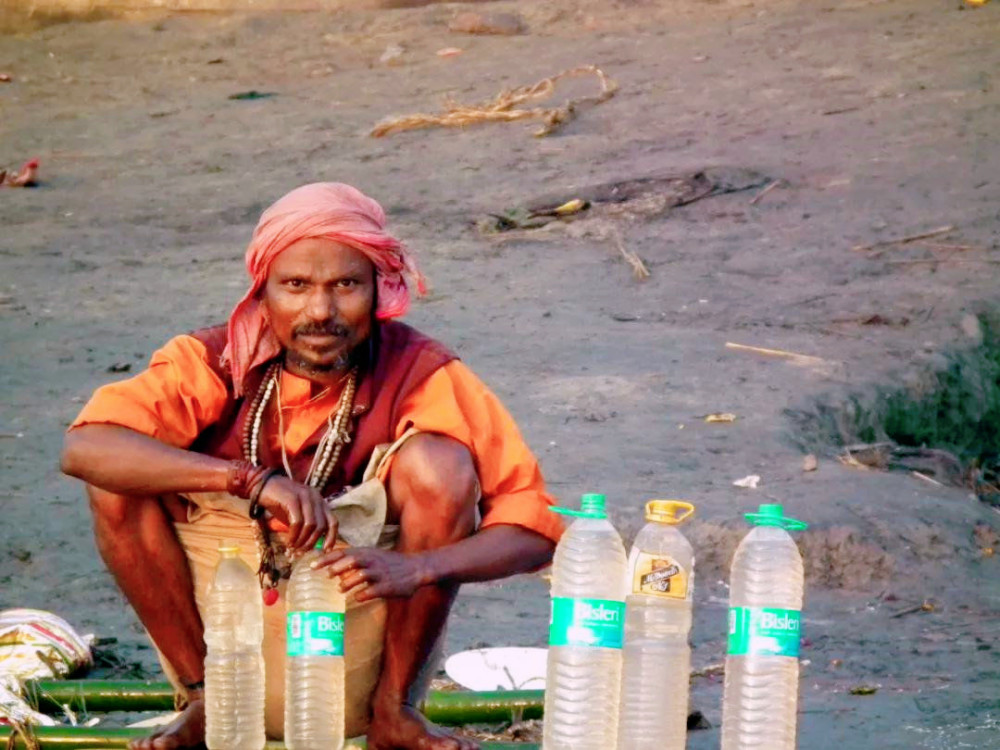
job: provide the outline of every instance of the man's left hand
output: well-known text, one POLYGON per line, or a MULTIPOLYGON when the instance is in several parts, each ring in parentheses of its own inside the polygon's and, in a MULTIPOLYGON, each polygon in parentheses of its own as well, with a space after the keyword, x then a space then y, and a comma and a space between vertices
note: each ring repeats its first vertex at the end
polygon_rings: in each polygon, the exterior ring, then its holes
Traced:
POLYGON ((420 554, 409 554, 375 548, 339 548, 326 552, 312 565, 316 569, 325 568, 331 577, 340 576, 341 589, 345 594, 355 590, 355 600, 362 602, 377 598, 410 597, 419 587, 435 582, 420 554))

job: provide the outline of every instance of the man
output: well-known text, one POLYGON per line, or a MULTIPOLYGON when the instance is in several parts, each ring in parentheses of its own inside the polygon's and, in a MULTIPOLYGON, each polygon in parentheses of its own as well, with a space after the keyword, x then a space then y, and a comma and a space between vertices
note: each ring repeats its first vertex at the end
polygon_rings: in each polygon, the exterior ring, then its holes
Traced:
POLYGON ((259 567, 265 596, 266 725, 272 738, 282 734, 284 663, 284 581, 292 558, 326 537, 321 565, 348 591, 345 656, 347 668, 347 737, 366 732, 370 749, 466 750, 477 746, 428 724, 415 709, 459 584, 533 570, 548 563, 562 529, 536 463, 500 402, 443 346, 393 319, 407 311, 410 283, 423 292, 422 279, 407 251, 385 229, 385 216, 378 204, 347 185, 321 182, 292 191, 263 213, 245 257, 253 285, 224 326, 179 336, 153 355, 148 371, 98 390, 67 433, 62 470, 87 482, 98 549, 158 649, 184 710, 172 724, 136 745, 141 750, 193 747, 204 742, 204 641, 198 602, 205 595, 222 537, 239 541, 244 559, 259 567), (342 538, 367 540, 363 546, 344 547, 342 538))

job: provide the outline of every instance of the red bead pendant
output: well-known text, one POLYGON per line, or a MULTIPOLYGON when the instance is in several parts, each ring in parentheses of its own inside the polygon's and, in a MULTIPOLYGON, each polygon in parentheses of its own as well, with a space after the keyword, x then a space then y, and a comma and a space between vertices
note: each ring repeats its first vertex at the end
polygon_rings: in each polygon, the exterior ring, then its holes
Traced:
POLYGON ((275 604, 279 598, 279 594, 276 588, 267 588, 262 591, 262 596, 264 604, 269 607, 275 604))

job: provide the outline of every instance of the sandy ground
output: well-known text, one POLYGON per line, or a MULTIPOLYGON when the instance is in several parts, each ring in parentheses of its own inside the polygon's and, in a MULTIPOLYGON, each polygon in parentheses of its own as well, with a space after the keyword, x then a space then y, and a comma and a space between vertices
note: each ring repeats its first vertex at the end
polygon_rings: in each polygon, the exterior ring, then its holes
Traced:
MULTIPOLYGON (((1000 528, 998 515, 962 490, 931 485, 909 475, 854 471, 821 454, 817 472, 804 473, 783 409, 931 364, 943 348, 964 344, 959 320, 996 296, 999 240, 1000 3, 973 9, 950 0, 794 2, 568 3, 514 2, 470 7, 522 15, 528 33, 502 37, 457 35, 446 29, 459 4, 376 12, 248 16, 198 15, 57 25, 0 37, 0 119, 0 163, 42 159, 41 188, 0 191, 0 452, 4 529, 0 605, 51 608, 87 631, 119 638, 121 655, 154 669, 152 652, 94 552, 82 490, 55 469, 62 432, 94 387, 117 377, 110 365, 141 367, 155 348, 175 333, 222 320, 244 288, 241 255, 260 210, 291 187, 318 179, 350 181, 384 202, 396 230, 416 249, 434 287, 409 320, 455 347, 507 403, 539 456, 555 494, 571 504, 581 491, 606 491, 625 538, 635 534, 645 498, 686 497, 700 509, 695 663, 701 667, 722 660, 726 601, 725 570, 743 511, 776 499, 814 527, 803 539, 810 568, 800 723, 802 748, 1000 748, 998 559, 983 557, 971 534, 977 521, 1000 528), (588 220, 497 239, 476 232, 474 220, 554 192, 566 195, 592 183, 708 168, 749 168, 785 182, 752 205, 756 191, 710 197, 685 207, 615 221, 625 244, 646 262, 652 277, 637 282, 600 226, 588 220), (580 64, 598 64, 622 86, 619 94, 545 139, 524 122, 368 138, 369 127, 388 115, 437 110, 443 96, 474 102, 580 64), (876 254, 852 248, 945 226, 956 227, 938 241, 971 248, 952 252, 911 244, 876 254), (807 366, 725 349, 726 341, 788 350, 824 359, 807 366), (734 424, 705 424, 699 417, 711 412, 735 412, 734 424), (936 611, 891 617, 931 596, 936 611), (253 102, 227 99, 247 89, 275 94, 253 102), (749 473, 763 477, 757 491, 731 485, 749 473), (405 49, 390 65, 378 60, 395 43, 405 49), (861 683, 879 688, 871 697, 848 693, 861 683), (446 46, 465 50, 451 59, 434 54, 446 46)), ((547 602, 544 580, 535 577, 466 589, 455 608, 449 651, 481 644, 544 644, 547 602)), ((719 726, 721 681, 696 679, 692 702, 719 726)), ((690 748, 716 747, 718 730, 692 733, 690 748)))

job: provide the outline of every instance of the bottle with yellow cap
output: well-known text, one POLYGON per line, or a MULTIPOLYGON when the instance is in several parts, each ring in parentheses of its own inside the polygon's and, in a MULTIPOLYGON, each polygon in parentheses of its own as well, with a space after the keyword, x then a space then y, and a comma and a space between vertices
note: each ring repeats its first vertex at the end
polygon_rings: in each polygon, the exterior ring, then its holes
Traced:
POLYGON ((206 643, 205 676, 206 746, 211 750, 261 750, 265 745, 264 707, 265 689, 262 651, 263 631, 263 616, 259 582, 255 572, 241 559, 238 544, 224 540, 219 547, 220 557, 207 597, 204 618, 204 638, 206 643))
POLYGON ((688 637, 692 622, 692 595, 694 572, 694 554, 691 545, 677 527, 695 513, 693 504, 675 500, 650 500, 646 506, 646 524, 636 537, 628 559, 628 595, 626 601, 625 638, 618 741, 619 750, 682 750, 685 746, 689 687, 690 653, 688 637))

